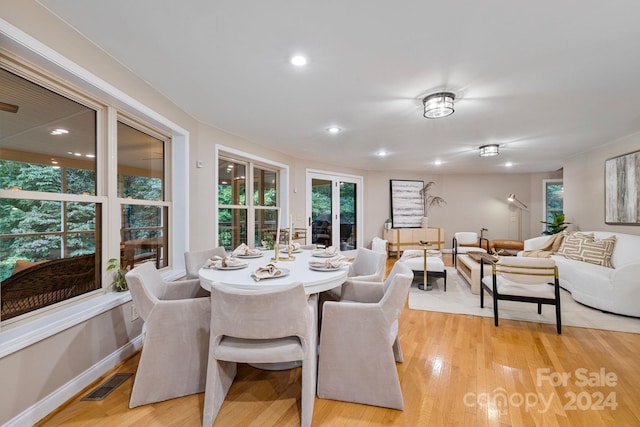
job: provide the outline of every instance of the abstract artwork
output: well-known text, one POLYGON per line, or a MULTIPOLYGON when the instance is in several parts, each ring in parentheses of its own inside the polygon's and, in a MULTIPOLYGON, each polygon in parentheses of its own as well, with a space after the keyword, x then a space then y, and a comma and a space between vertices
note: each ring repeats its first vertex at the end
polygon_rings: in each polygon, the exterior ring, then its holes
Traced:
POLYGON ((391 200, 391 216, 393 228, 420 228, 422 224, 422 219, 424 215, 424 204, 423 206, 421 191, 424 185, 424 181, 398 180, 390 180, 391 200))
POLYGON ((612 224, 640 225, 640 151, 635 152, 612 158, 605 161, 605 224, 612 224))

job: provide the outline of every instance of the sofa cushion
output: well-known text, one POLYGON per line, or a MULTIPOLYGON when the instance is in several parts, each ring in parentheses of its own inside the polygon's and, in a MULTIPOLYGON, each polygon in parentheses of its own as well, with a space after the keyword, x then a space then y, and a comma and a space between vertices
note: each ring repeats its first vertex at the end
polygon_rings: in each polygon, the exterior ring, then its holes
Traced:
POLYGON ((557 252, 558 255, 562 255, 566 257, 573 256, 581 256, 583 249, 584 244, 590 241, 594 241, 594 235, 576 232, 577 233, 568 233, 563 232, 565 236, 560 247, 557 252))
POLYGON ((616 240, 616 236, 615 235, 605 239, 595 239, 583 242, 580 248, 580 254, 574 254, 572 253, 564 255, 568 258, 610 268, 614 268, 611 262, 611 258, 616 240))

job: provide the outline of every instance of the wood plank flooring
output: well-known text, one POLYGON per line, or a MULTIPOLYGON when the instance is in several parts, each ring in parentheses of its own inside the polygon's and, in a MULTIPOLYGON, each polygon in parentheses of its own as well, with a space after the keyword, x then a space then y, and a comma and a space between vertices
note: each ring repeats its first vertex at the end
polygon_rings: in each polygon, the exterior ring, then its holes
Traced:
MULTIPOLYGON (((557 336, 554 325, 502 320, 497 329, 490 318, 411 310, 406 307, 400 319, 400 337, 405 361, 397 365, 406 407, 401 411, 316 398, 313 421, 314 426, 634 426, 640 425, 640 371, 638 364, 640 349, 640 335, 563 326, 563 334, 557 336)), ((213 426, 297 426, 300 418, 300 368, 289 371, 263 371, 239 364, 238 375, 213 426)), ((81 397, 98 385, 99 381, 38 424, 44 426, 200 426, 204 394, 194 395, 133 409, 127 408, 133 381, 132 377, 105 399, 98 402, 80 401, 81 397)), ((117 372, 135 372, 140 357, 136 354, 107 375, 117 372)))

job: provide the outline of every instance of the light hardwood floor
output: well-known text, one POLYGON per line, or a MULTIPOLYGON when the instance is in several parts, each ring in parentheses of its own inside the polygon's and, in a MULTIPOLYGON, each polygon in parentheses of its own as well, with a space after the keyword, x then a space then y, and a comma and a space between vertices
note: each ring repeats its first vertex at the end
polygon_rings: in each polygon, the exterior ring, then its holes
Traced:
MULTIPOLYGON (((640 370, 638 366, 640 351, 640 335, 563 326, 563 334, 557 336, 554 325, 502 320, 498 328, 494 327, 492 318, 411 310, 406 307, 400 319, 400 334, 405 363, 397 364, 406 408, 401 411, 316 398, 313 421, 314 426, 624 426, 640 426, 640 370)), ((263 371, 239 364, 238 375, 213 426, 299 426, 300 368, 289 371, 263 371)), ((89 388, 38 424, 44 426, 200 426, 203 406, 203 393, 132 409, 127 408, 133 381, 132 377, 101 402, 87 402, 79 400, 103 380, 89 388)), ((104 377, 117 372, 135 372, 139 358, 138 353, 104 377)))

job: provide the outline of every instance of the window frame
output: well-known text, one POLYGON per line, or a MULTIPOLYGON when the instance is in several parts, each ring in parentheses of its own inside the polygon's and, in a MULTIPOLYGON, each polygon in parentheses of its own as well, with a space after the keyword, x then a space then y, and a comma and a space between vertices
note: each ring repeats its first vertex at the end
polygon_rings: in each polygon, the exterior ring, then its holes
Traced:
POLYGON ((131 117, 171 139, 171 145, 165 157, 165 205, 169 205, 169 216, 168 231, 170 242, 168 266, 161 274, 168 279, 175 279, 183 273, 184 261, 176 253, 182 254, 188 246, 188 205, 189 195, 185 192, 177 193, 177 200, 167 200, 172 196, 171 188, 178 186, 188 188, 188 154, 189 132, 183 128, 57 53, 34 41, 20 31, 10 26, 0 29, 0 39, 5 40, 9 37, 22 43, 7 45, 12 51, 0 48, 0 66, 10 72, 96 111, 96 196, 48 193, 0 189, 0 197, 27 199, 94 203, 99 204, 102 217, 101 270, 102 288, 87 293, 0 323, 0 347, 7 343, 12 343, 1 355, 10 354, 27 346, 131 300, 130 292, 116 294, 109 291, 112 273, 106 270, 108 257, 119 252, 120 240, 120 204, 114 196, 117 184, 117 167, 114 160, 108 161, 107 154, 116 152, 117 144, 114 132, 119 114, 131 117), (93 306, 90 310, 82 309, 82 315, 78 315, 78 307, 93 306), (177 242, 171 237, 177 232, 183 237, 177 242), (177 201, 179 209, 172 207, 177 201))
POLYGON ((214 231, 215 245, 220 247, 219 236, 219 224, 218 215, 219 209, 229 209, 233 208, 246 209, 247 233, 247 245, 252 246, 255 233, 255 213, 256 209, 278 210, 279 214, 279 220, 280 228, 288 228, 287 218, 289 218, 289 186, 288 182, 289 174, 289 169, 288 165, 271 160, 225 146, 216 144, 214 155, 215 172, 214 177, 214 210, 216 217, 214 224, 214 231), (245 185, 245 205, 220 205, 219 200, 218 187, 220 163, 224 161, 232 161, 246 164, 245 185), (276 172, 277 178, 277 185, 276 206, 270 206, 254 205, 253 196, 254 185, 253 180, 255 166, 268 170, 276 172))

